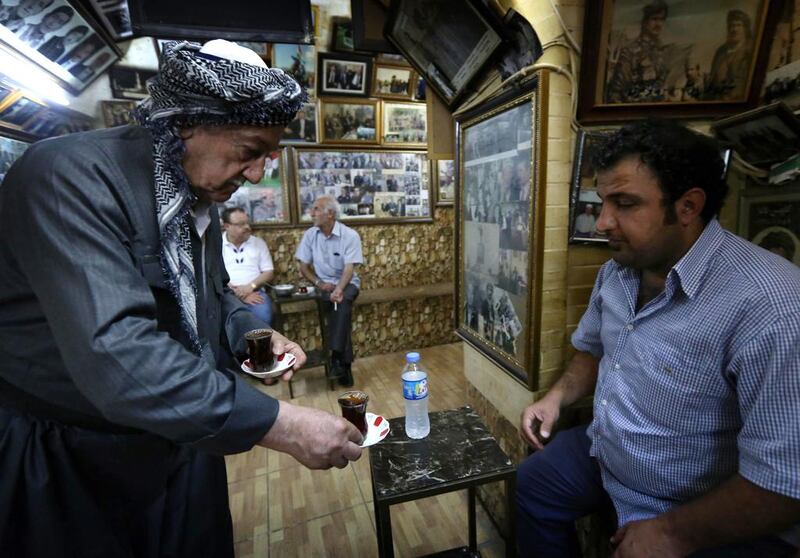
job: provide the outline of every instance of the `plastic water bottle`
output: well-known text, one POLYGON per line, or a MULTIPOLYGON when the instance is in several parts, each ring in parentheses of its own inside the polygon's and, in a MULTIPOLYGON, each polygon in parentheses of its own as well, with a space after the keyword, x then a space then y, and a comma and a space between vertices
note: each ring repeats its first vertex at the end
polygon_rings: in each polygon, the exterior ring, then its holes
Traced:
POLYGON ((430 433, 430 425, 428 413, 428 387, 427 374, 422 369, 419 363, 420 355, 416 352, 411 352, 406 355, 407 363, 403 370, 402 378, 406 412, 405 425, 406 434, 413 439, 425 438, 430 433))

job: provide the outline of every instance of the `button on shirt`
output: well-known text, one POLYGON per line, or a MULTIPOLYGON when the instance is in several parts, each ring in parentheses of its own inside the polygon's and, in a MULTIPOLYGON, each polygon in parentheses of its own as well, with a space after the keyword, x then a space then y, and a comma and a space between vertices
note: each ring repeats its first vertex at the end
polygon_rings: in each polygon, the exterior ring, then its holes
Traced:
POLYGON ((601 465, 604 485, 615 504, 621 524, 653 517, 705 493, 737 473, 762 488, 794 498, 800 498, 800 279, 799 267, 722 229, 713 219, 687 254, 669 271, 663 292, 636 312, 640 273, 610 261, 601 268, 587 310, 572 338, 573 346, 600 359, 594 402, 594 419, 588 432, 592 440, 591 452, 601 465))
POLYGON ((223 257, 226 269, 230 277, 230 284, 235 285, 247 285, 263 272, 274 270, 274 265, 268 247, 263 239, 252 235, 238 247, 228 240, 227 233, 223 233, 223 257))
MULTIPOLYGON (((363 257, 360 237, 357 232, 336 220, 330 236, 326 237, 319 227, 313 227, 306 231, 295 253, 295 258, 307 264, 312 264, 317 276, 325 283, 337 283, 341 277, 346 264, 363 264, 363 257)), ((354 273, 350 283, 360 289, 360 278, 354 273)))

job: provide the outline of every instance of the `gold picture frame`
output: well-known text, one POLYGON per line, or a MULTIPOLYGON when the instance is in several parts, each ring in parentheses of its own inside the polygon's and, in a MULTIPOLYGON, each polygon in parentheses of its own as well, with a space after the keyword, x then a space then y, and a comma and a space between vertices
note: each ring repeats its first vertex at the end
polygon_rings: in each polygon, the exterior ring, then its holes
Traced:
POLYGON ((374 99, 346 98, 324 98, 320 100, 319 137, 320 143, 343 145, 378 145, 380 136, 380 121, 381 107, 379 101, 374 99))
POLYGON ((382 101, 382 110, 381 143, 384 146, 417 148, 423 148, 427 146, 427 105, 423 103, 382 101))

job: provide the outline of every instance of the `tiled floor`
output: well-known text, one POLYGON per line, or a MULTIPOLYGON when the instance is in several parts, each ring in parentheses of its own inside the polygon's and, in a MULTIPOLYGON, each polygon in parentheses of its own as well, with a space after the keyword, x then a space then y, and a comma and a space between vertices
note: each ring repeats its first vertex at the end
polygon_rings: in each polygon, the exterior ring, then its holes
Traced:
MULTIPOLYGON (((227 457, 230 499, 238 557, 374 557, 377 553, 368 452, 364 452, 361 459, 343 470, 310 471, 285 454, 255 448, 249 452, 227 457)), ((467 491, 461 491, 392 506, 392 521, 396 557, 418 556, 467 544, 467 491)), ((353 369, 357 388, 366 391, 370 397, 369 410, 390 418, 405 415, 399 376, 405 361, 403 352, 356 360, 353 369)), ((432 411, 463 406, 466 402, 460 343, 420 350, 423 365, 428 371, 431 390, 429 407, 432 411)), ((302 371, 294 383, 295 399, 291 402, 339 413, 336 394, 342 390, 329 391, 321 368, 302 371)), ((485 558, 504 556, 504 543, 483 509, 478 505, 478 545, 485 558)), ((274 397, 289 400, 288 385, 259 386, 274 397)))

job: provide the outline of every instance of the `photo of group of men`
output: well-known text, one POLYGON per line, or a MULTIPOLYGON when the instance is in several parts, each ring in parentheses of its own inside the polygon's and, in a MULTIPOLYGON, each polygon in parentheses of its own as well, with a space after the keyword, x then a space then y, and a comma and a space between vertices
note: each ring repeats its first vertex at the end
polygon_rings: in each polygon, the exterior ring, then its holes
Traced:
POLYGON ((344 152, 298 151, 297 156, 298 166, 297 170, 301 217, 303 221, 310 221, 308 211, 317 197, 324 195, 333 196, 340 205, 342 219, 367 218, 425 217, 429 215, 429 196, 426 158, 424 154, 412 153, 344 152))
POLYGON ((426 105, 422 104, 402 103, 384 103, 384 124, 383 137, 385 143, 425 143, 427 139, 427 118, 426 105))
POLYGON ((248 216, 251 224, 282 223, 288 222, 287 205, 284 195, 283 181, 281 171, 281 151, 273 151, 265 164, 265 172, 261 181, 256 184, 246 182, 224 203, 222 207, 238 207, 244 209, 248 216))
POLYGON ((764 2, 760 0, 716 1, 703 3, 702 9, 696 4, 670 0, 653 0, 644 4, 639 0, 619 0, 613 4, 605 73, 604 102, 616 104, 655 102, 746 101, 757 48, 755 41, 764 12, 764 2))
POLYGON ((464 325, 481 338, 521 362, 525 348, 524 323, 527 315, 530 220, 532 146, 531 141, 532 104, 527 102, 465 129, 464 134, 464 195, 461 203, 464 216, 463 240, 464 268, 464 325))
POLYGON ((366 94, 366 80, 367 64, 362 62, 352 62, 324 60, 322 67, 324 78, 323 93, 366 94))
POLYGON ((108 47, 104 41, 72 6, 62 0, 0 0, 0 25, 10 32, 29 49, 36 52, 71 75, 75 84, 82 88, 95 78, 117 58, 116 54, 108 47))
POLYGON ((345 103, 323 102, 323 109, 324 141, 355 141, 376 142, 376 104, 363 104, 345 103))

